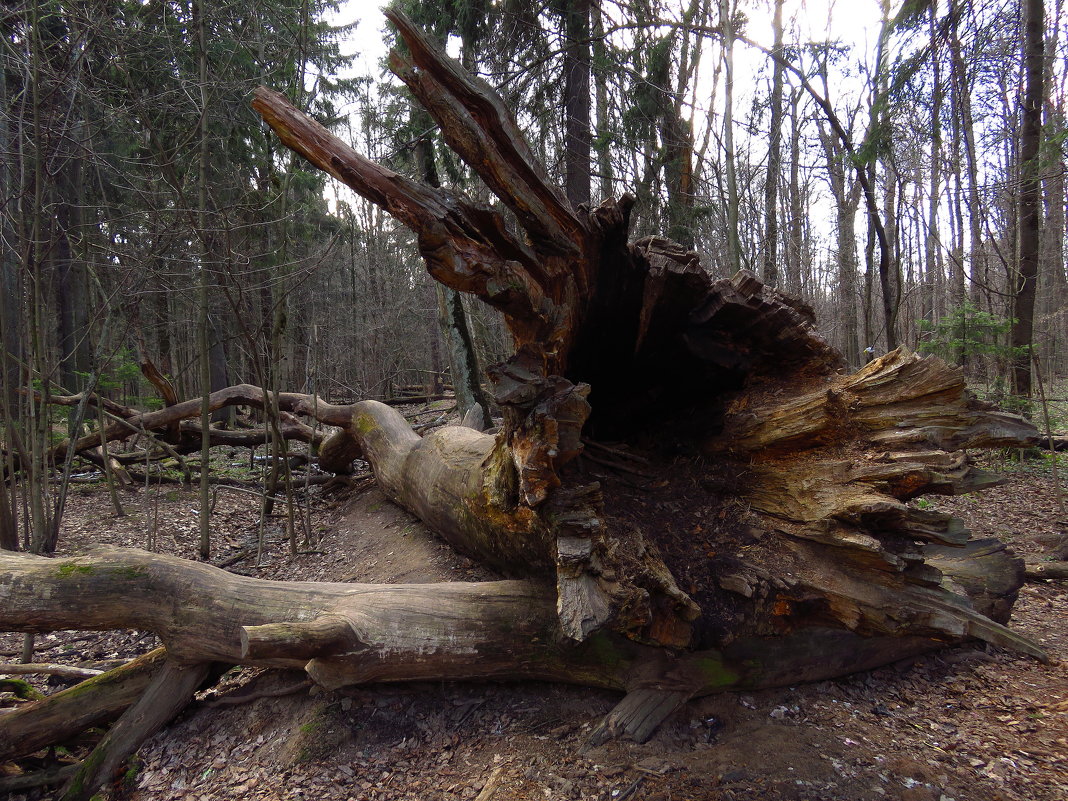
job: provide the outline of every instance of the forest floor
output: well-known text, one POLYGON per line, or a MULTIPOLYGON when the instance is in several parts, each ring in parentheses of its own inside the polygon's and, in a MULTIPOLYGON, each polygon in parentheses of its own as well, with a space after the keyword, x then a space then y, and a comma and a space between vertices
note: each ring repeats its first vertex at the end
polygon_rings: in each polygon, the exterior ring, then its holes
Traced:
MULTIPOLYGON (((587 734, 620 698, 614 693, 550 684, 435 683, 376 685, 329 693, 310 691, 300 675, 237 669, 143 747, 124 784, 111 789, 110 798, 134 801, 264 799, 488 801, 573 799, 675 801, 683 799, 788 799, 798 801, 1064 801, 1068 790, 1068 581, 1025 584, 1010 625, 1041 643, 1058 663, 1051 666, 978 644, 955 647, 844 679, 753 693, 728 693, 691 702, 666 723, 649 743, 612 742, 592 749, 585 746, 587 734)), ((310 513, 314 552, 293 556, 279 521, 272 521, 260 567, 248 558, 230 568, 243 574, 275 579, 380 582, 423 582, 493 578, 480 565, 455 554, 368 483, 341 499, 321 499, 313 489, 310 513)), ((69 553, 96 542, 144 548, 150 520, 157 520, 156 550, 193 558, 198 534, 196 491, 123 492, 127 515, 116 517, 101 486, 77 487, 67 510, 61 545, 69 553)), ((978 536, 1001 536, 1020 554, 1037 559, 1066 525, 1057 509, 1048 460, 1003 464, 1009 483, 974 497, 930 498, 920 503, 959 514, 978 536)), ((73 663, 128 657, 155 647, 155 637, 140 633, 62 632, 38 638, 37 660, 73 663)), ((217 562, 256 542, 258 501, 250 495, 221 490, 212 521, 217 562)), ((0 634, 0 656, 17 655, 22 636, 0 634)), ((40 797, 24 793, 11 801, 40 797)))

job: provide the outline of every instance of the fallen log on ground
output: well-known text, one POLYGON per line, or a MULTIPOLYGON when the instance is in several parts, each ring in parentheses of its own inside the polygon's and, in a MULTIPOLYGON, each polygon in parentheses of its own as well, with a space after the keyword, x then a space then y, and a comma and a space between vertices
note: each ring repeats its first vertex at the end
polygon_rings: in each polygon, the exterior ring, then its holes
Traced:
MULTIPOLYGON (((265 393, 262 388, 247 384, 240 384, 210 393, 208 406, 211 413, 227 407, 244 406, 261 409, 277 404, 279 411, 305 415, 328 425, 347 426, 352 415, 349 407, 330 404, 312 395, 291 392, 265 393)), ((201 413, 201 398, 195 398, 160 409, 140 412, 128 408, 121 414, 122 420, 111 424, 102 431, 90 433, 73 441, 65 440, 53 447, 50 458, 55 461, 61 460, 72 447, 78 453, 106 442, 125 440, 140 433, 163 430, 180 421, 196 417, 201 413)), ((53 402, 64 404, 81 396, 70 396, 58 400, 53 398, 53 402)))
MULTIPOLYGON (((146 461, 156 459, 199 452, 201 445, 201 426, 190 419, 201 416, 200 399, 192 399, 157 410, 139 411, 92 395, 88 403, 103 404, 116 421, 102 429, 78 438, 60 442, 50 451, 49 458, 53 463, 61 463, 70 449, 93 464, 102 465, 101 442, 125 441, 137 437, 147 437, 151 445, 140 452, 128 454, 108 453, 120 466, 146 461)), ((316 396, 290 392, 266 393, 259 387, 243 384, 218 390, 209 396, 209 410, 213 412, 229 407, 244 406, 261 409, 277 407, 279 414, 278 431, 283 440, 292 440, 322 446, 321 465, 330 472, 350 473, 352 461, 360 455, 352 450, 354 441, 351 436, 328 436, 298 420, 294 415, 303 415, 326 425, 347 427, 352 421, 351 407, 327 403, 316 396)), ((209 431, 209 446, 254 447, 270 441, 273 436, 267 428, 232 431, 211 427, 209 431)), ((75 405, 82 399, 81 395, 51 397, 51 402, 57 405, 75 405)), ((20 462, 18 454, 12 453, 10 462, 18 469, 20 462)))

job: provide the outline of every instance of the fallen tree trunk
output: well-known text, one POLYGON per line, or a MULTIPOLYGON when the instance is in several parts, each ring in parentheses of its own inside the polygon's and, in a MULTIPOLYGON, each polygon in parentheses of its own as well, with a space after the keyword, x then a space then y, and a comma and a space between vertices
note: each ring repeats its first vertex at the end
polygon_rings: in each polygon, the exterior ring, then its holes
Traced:
MULTIPOLYGON (((254 105, 285 143, 412 228, 431 276, 500 310, 516 343, 513 357, 489 369, 493 397, 505 421, 496 435, 450 426, 421 437, 389 406, 368 400, 337 408, 300 395, 280 394, 278 407, 342 427, 323 445, 324 461, 340 466, 358 455, 368 460, 381 487, 454 546, 509 577, 509 581, 423 585, 342 585, 256 581, 163 556, 113 549, 62 561, 0 554, 0 627, 16 631, 126 627, 156 631, 175 664, 218 662, 303 669, 324 688, 371 681, 443 678, 540 678, 628 691, 600 733, 646 737, 663 717, 691 696, 728 689, 776 686, 862 670, 974 637, 1045 659, 1042 649, 1004 626, 1023 578, 1023 564, 995 540, 972 540, 960 521, 910 503, 921 495, 982 490, 998 479, 969 465, 965 448, 1034 444, 1038 434, 1028 421, 972 399, 959 369, 897 349, 851 375, 814 327, 811 310, 745 273, 714 281, 695 254, 658 237, 628 242, 631 196, 574 210, 551 185, 498 96, 435 48, 398 12, 389 12, 411 54, 392 56, 392 67, 436 119, 449 145, 474 168, 520 224, 519 235, 500 213, 445 190, 427 187, 367 160, 270 90, 258 89, 254 105)), ((127 425, 155 430, 199 411, 198 400, 128 419, 127 425)), ((211 395, 212 409, 231 403, 263 404, 258 387, 235 387, 211 395)), ((89 447, 100 443, 96 435, 64 447, 89 447)))
MULTIPOLYGON (((494 439, 460 428, 440 430, 422 440, 383 409, 357 404, 350 429, 385 489, 459 548, 513 576, 555 577, 557 611, 563 631, 577 642, 606 627, 638 641, 677 648, 701 647, 751 633, 788 630, 825 618, 852 631, 954 638, 981 631, 995 640, 1009 637, 996 626, 986 631, 922 554, 923 542, 963 545, 968 535, 953 519, 910 507, 907 501, 925 493, 972 491, 995 481, 964 463, 962 448, 1033 442, 1037 433, 1027 421, 969 398, 960 372, 939 361, 896 350, 852 376, 840 374, 841 358, 815 332, 809 310, 745 274, 713 282, 695 255, 663 239, 626 242, 631 197, 594 209, 572 209, 549 183, 498 97, 433 47, 400 13, 387 12, 410 48, 410 58, 394 54, 390 65, 437 120, 450 146, 477 171, 527 232, 524 240, 510 235, 500 215, 446 192, 426 187, 367 160, 269 90, 260 89, 253 104, 286 144, 414 229, 432 277, 501 309, 516 343, 516 356, 490 370, 494 396, 504 415, 504 429, 494 439), (706 498, 724 521, 715 537, 664 536, 606 507, 607 485, 582 478, 582 432, 632 443, 684 441, 702 462, 688 477, 734 487, 706 498)), ((646 448, 665 474, 668 455, 662 447, 646 448)), ((999 570, 1020 578, 1020 566, 1009 559, 999 570)))
POLYGON ((1035 562, 1027 563, 1025 571, 1026 579, 1034 581, 1041 581, 1053 579, 1060 580, 1068 580, 1068 562, 1035 562))
MULTIPOLYGON (((699 695, 729 689, 749 689, 841 675, 844 666, 879 664, 889 656, 914 654, 938 646, 930 637, 864 636, 825 626, 810 626, 785 635, 772 633, 735 639, 725 647, 677 654, 602 630, 581 644, 563 635, 556 617, 551 586, 525 581, 393 585, 266 581, 239 576, 204 564, 132 549, 98 548, 86 555, 63 560, 0 552, 0 584, 7 602, 0 612, 0 627, 10 631, 39 632, 78 627, 103 630, 128 627, 155 632, 165 644, 169 659, 191 664, 212 662, 304 670, 320 685, 330 689, 375 681, 416 681, 434 678, 545 679, 618 689, 659 688, 699 695)), ((0 717, 0 733, 15 718, 9 713, 0 717)), ((972 616, 984 626, 989 623, 977 612, 972 616)), ((83 684, 105 680, 106 674, 83 684)))

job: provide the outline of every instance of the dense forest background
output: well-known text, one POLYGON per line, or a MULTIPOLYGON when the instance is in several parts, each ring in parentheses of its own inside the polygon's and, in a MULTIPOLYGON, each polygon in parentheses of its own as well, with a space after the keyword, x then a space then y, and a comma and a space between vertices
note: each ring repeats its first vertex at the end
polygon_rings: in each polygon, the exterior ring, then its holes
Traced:
MULTIPOLYGON (((979 388, 1005 397, 1032 394, 1032 374, 1051 385, 1068 373, 1068 279, 1065 272, 1066 47, 1063 0, 880 3, 866 44, 809 40, 798 24, 799 4, 773 1, 461 0, 432 4, 405 1, 400 5, 506 97, 535 148, 574 202, 594 202, 629 191, 637 195, 635 234, 668 236, 696 250, 716 277, 745 268, 812 305, 826 336, 854 366, 899 344, 934 351, 962 365, 979 388), (770 45, 752 42, 750 17, 771 20, 770 45), (735 80, 738 59, 750 67, 735 80)), ((280 90, 373 159, 426 181, 441 182, 492 203, 493 199, 439 143, 433 126, 389 75, 354 78, 341 44, 351 31, 328 24, 336 4, 303 0, 143 0, 4 0, 0 13, 0 220, 5 441, 15 444, 53 435, 25 386, 58 396, 95 388, 131 405, 161 404, 137 367, 147 357, 169 378, 180 398, 241 382, 347 399, 387 397, 406 385, 438 386, 449 366, 448 328, 438 324, 456 302, 428 279, 409 232, 369 203, 325 186, 324 176, 278 145, 249 107, 250 92, 261 83, 280 90)), ((468 306, 473 342, 483 364, 501 359, 509 345, 492 311, 468 306)))

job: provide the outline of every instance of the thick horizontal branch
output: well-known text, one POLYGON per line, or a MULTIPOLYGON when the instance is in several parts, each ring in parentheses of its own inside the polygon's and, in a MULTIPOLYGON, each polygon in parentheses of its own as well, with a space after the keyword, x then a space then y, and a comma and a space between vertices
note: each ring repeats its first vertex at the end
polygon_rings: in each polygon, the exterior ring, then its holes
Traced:
POLYGON ((105 671, 51 663, 21 663, 17 664, 0 664, 0 674, 13 675, 54 675, 62 678, 84 680, 100 675, 105 671))
MULTIPOLYGON (((741 636, 721 650, 675 653, 603 631, 578 644, 561 634, 552 587, 521 581, 393 585, 339 584, 258 580, 231 574, 207 565, 131 549, 99 548, 82 557, 58 559, 0 552, 0 630, 41 632, 62 629, 136 628, 155 632, 166 644, 169 659, 184 663, 219 662, 306 670, 315 681, 328 688, 378 681, 479 678, 556 680, 617 689, 653 687, 698 695, 733 688, 771 686, 843 675, 937 647, 945 638, 896 632, 893 636, 876 636, 810 625, 779 636, 741 636), (302 631, 323 648, 319 654, 301 644, 302 631), (284 639, 294 646, 291 655, 273 647, 284 639), (263 657, 253 657, 251 643, 263 644, 263 657)), ((958 636, 991 638, 979 630, 990 622, 967 609, 967 621, 958 636)), ((947 607, 945 597, 931 593, 922 612, 932 618, 947 607)), ((872 591, 887 595, 889 587, 872 591)))
MULTIPOLYGON (((237 576, 207 565, 135 550, 102 548, 72 559, 49 559, 22 554, 0 553, 0 592, 6 600, 0 611, 0 630, 35 631, 130 628, 153 631, 163 640, 172 658, 186 662, 218 662, 302 669, 308 664, 309 650, 297 647, 292 655, 243 656, 243 643, 257 643, 257 633, 268 632, 261 642, 277 641, 276 629, 256 628, 276 624, 289 624, 296 633, 315 620, 345 621, 351 630, 350 649, 325 661, 319 673, 331 674, 335 685, 370 681, 455 677, 501 677, 525 675, 557 680, 569 674, 554 652, 556 617, 551 588, 520 581, 418 585, 371 585, 264 581, 237 576)), ((338 640, 332 637, 324 653, 333 653, 338 640)), ((619 676, 604 681, 618 687, 619 676)))

